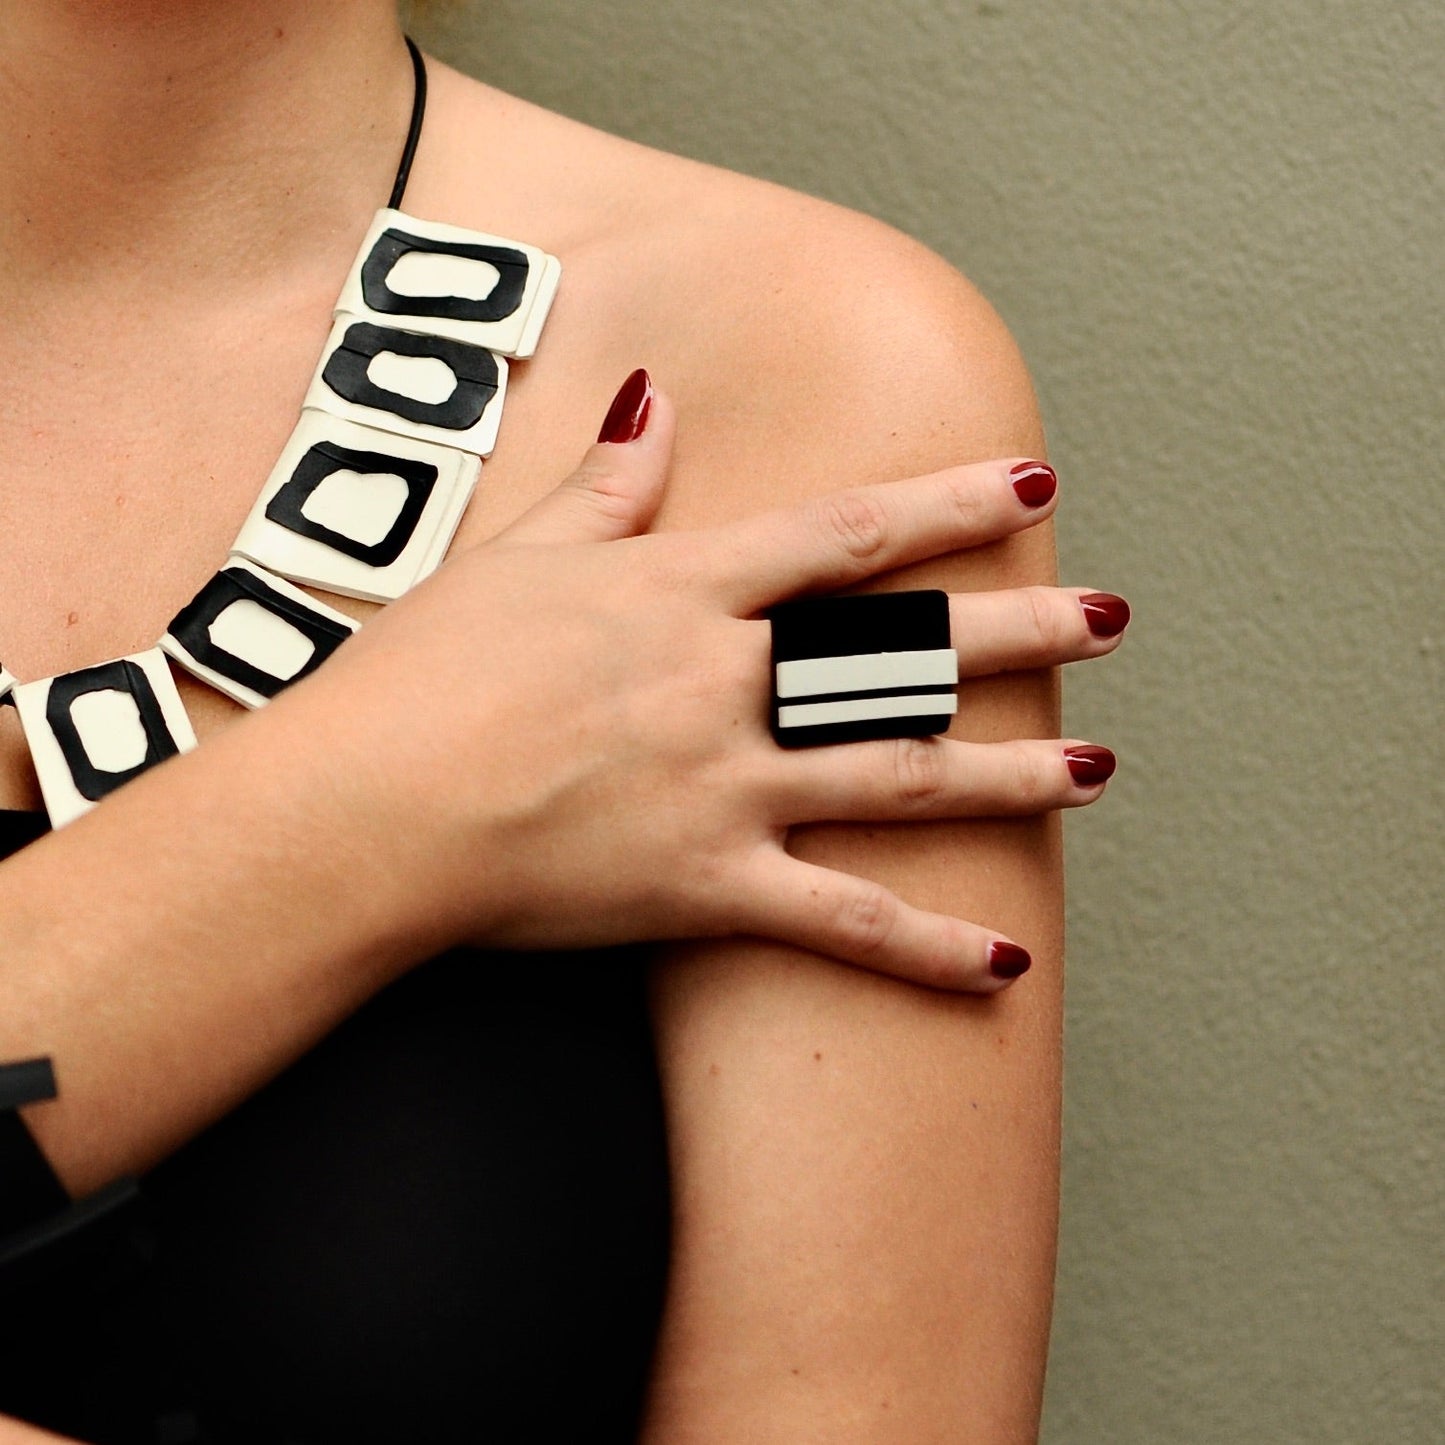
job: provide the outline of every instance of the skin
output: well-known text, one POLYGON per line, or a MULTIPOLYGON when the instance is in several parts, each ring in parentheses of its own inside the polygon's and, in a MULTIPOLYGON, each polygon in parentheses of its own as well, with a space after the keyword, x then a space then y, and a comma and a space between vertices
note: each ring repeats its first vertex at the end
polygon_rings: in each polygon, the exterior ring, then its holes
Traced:
MULTIPOLYGON (((655 973, 654 1009, 675 1165, 676 1255, 644 1441, 1014 1442, 1035 1438, 1047 1336, 1056 1216, 1062 948, 1057 820, 1032 818, 798 829, 791 852, 884 883, 916 907, 973 921, 1030 948, 1035 967, 1021 983, 981 999, 915 987, 778 945, 742 939, 668 946, 655 973)), ((13 281, 0 301, 5 334, 27 338, 1 414, 8 524, 0 538, 6 666, 27 679, 142 649, 215 568, 293 423, 338 286, 391 175, 410 100, 410 71, 383 3, 7 3, 0 84, 12 122, 0 136, 0 248, 13 281), (197 388, 221 360, 225 387, 197 388)), ((983 300, 941 261, 880 225, 798 196, 605 137, 432 65, 432 102, 406 205, 414 214, 528 239, 564 257, 566 276, 541 354, 514 373, 502 439, 455 546, 473 549, 513 522, 577 465, 620 379, 641 362, 667 385, 680 423, 657 531, 685 532, 852 485, 1044 450, 1032 390, 1011 339, 983 300)), ((204 748, 130 787, 95 815, 0 870, 13 959, 51 959, 43 981, 15 969, 0 1055, 32 1053, 56 1020, 101 1015, 111 1052, 27 1118, 76 1193, 167 1151, 265 1080, 364 998, 440 942, 364 843, 407 824, 407 787, 361 795, 346 764, 376 750, 378 723, 344 721, 343 706, 420 623, 421 595, 391 610, 319 675, 242 726, 216 693, 183 689, 204 748), (229 919, 244 977, 174 985, 188 945, 218 946, 199 914, 168 955, 148 920, 176 907, 162 885, 183 872, 199 893, 242 875, 265 901, 229 919), (125 1043, 163 1075, 147 1013, 223 1062, 180 1104, 125 1066, 125 1043), (91 877, 93 907, 111 926, 104 953, 94 923, 60 924, 66 870, 129 841, 160 883, 115 868, 91 877), (253 817, 270 832, 265 851, 233 837, 203 865, 185 856, 208 830, 177 826, 180 817, 253 817), (319 895, 347 920, 292 929, 284 951, 266 952, 275 919, 302 920, 319 895), (312 843, 345 839, 363 814, 379 832, 320 862, 312 843), (334 758, 309 744, 314 716, 337 717, 334 758), (305 814, 275 834, 286 795, 306 797, 305 814), (136 1080, 118 1101, 104 1070, 136 1080)), ((895 574, 888 583, 977 592, 1050 583, 1054 564, 1046 526, 895 574)), ((1048 673, 1017 672, 966 683, 956 738, 1056 737, 1056 686, 1048 673)), ((995 609, 1044 661, 1100 655, 1071 594, 1032 592, 995 609)), ((12 712, 0 712, 0 807, 37 805, 12 712)), ((501 941, 499 919, 472 917, 471 935, 501 941)), ((1023 754, 1019 774, 1060 765, 1023 754)))

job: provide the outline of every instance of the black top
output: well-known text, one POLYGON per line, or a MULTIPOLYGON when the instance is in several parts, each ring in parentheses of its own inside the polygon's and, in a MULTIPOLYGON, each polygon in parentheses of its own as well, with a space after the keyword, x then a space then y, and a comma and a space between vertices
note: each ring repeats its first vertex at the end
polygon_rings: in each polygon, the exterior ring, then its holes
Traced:
MULTIPOLYGON (((333 1445, 633 1441, 661 1306, 668 1247, 668 1196, 661 1099, 644 996, 645 950, 614 950, 556 955, 455 952, 432 961, 383 992, 280 1078, 143 1180, 140 1206, 46 1258, 42 1275, 0 1276, 0 1409, 97 1445, 333 1445)), ((0 857, 45 831, 34 816, 0 812, 0 857)))

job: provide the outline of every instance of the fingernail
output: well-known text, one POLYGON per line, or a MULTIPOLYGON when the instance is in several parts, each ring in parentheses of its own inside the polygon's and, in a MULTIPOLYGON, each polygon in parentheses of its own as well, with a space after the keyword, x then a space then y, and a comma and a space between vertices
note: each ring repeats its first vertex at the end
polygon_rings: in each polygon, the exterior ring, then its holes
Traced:
POLYGON ((1032 961, 1030 955, 1024 948, 1012 943, 996 941, 990 945, 989 956, 989 967, 994 976, 1001 979, 1015 979, 1029 970, 1032 961))
POLYGON ((1115 773, 1117 762, 1115 754, 1107 748, 1094 745, 1080 745, 1066 749, 1064 754, 1070 774, 1075 784, 1084 787, 1094 786, 1105 782, 1115 773))
POLYGON ((1046 463, 1038 461, 1029 461, 1017 465, 1009 469, 1013 487, 1021 502, 1031 508, 1042 507, 1052 500, 1057 490, 1057 477, 1055 471, 1046 463))
POLYGON ((1100 638, 1112 638, 1121 633, 1129 623, 1131 615, 1130 607, 1123 598, 1113 594, 1097 592, 1083 595, 1079 600, 1085 614, 1088 627, 1093 635, 1100 638))
POLYGON ((637 369, 629 376, 616 395, 599 432, 598 443, 623 444, 637 440, 646 429, 653 397, 653 388, 649 373, 644 369, 637 369))

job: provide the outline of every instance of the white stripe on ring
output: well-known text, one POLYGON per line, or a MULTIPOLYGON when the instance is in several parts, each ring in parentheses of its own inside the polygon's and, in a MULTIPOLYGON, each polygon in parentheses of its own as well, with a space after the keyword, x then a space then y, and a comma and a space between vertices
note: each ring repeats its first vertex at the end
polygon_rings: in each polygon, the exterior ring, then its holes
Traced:
POLYGON ((887 652, 832 657, 802 658, 776 664, 776 694, 779 699, 910 687, 956 685, 959 680, 958 653, 953 649, 887 652))
POLYGON ((852 699, 822 703, 796 704, 778 707, 778 728, 800 727, 898 717, 938 716, 955 714, 958 709, 957 695, 936 693, 852 699))

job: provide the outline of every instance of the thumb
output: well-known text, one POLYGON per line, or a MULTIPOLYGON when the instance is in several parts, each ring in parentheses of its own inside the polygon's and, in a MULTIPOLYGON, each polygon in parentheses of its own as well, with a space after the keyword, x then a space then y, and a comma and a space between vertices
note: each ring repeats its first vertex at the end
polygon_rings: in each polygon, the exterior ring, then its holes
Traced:
POLYGON ((614 540, 644 532, 659 508, 667 477, 675 432, 675 413, 668 399, 654 387, 648 372, 640 369, 630 374, 615 398, 600 431, 598 443, 589 449, 577 470, 499 535, 508 542, 555 544, 614 540))

